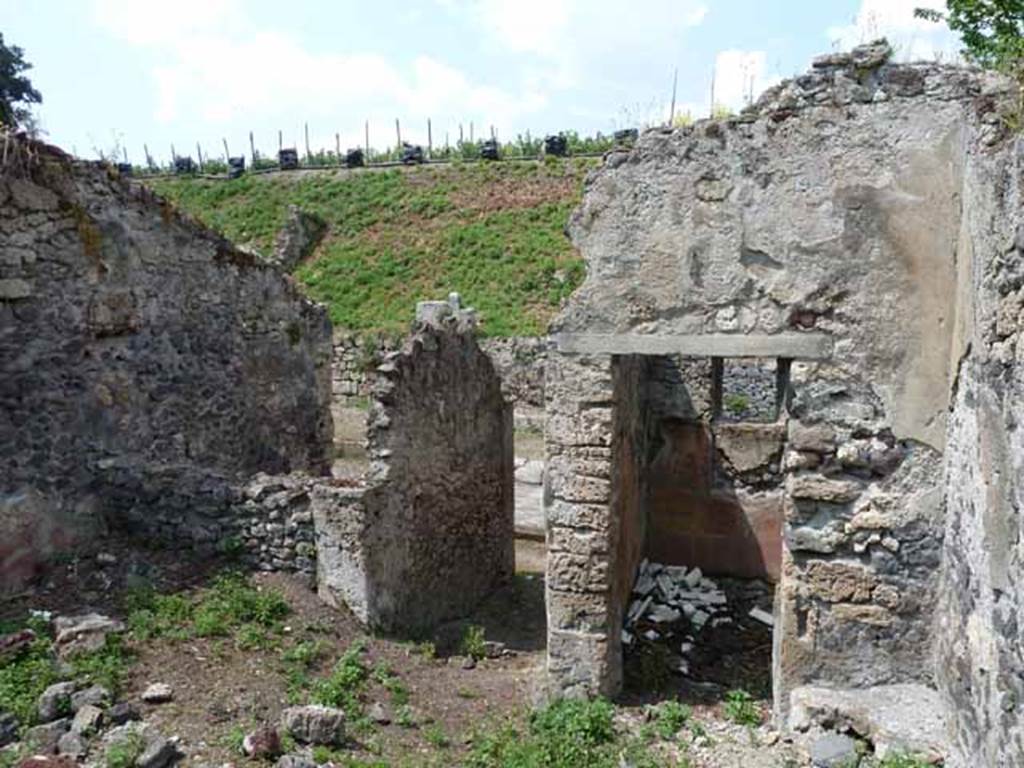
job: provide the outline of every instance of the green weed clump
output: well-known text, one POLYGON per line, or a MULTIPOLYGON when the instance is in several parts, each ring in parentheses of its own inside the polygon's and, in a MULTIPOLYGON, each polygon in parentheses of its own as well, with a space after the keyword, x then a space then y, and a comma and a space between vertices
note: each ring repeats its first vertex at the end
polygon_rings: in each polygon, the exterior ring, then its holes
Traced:
POLYGON ((140 734, 132 732, 119 739, 107 747, 104 757, 105 768, 133 768, 144 750, 144 742, 140 734))
POLYGON ((886 756, 878 765, 878 768, 929 768, 933 763, 923 758, 903 753, 897 753, 886 756))
POLYGON ((484 628, 476 625, 470 625, 465 628, 460 644, 460 652, 478 661, 486 657, 486 647, 485 632, 484 628))
POLYGON ((113 635, 108 636, 103 647, 95 651, 77 653, 67 660, 67 668, 63 668, 57 659, 48 623, 31 618, 26 621, 4 627, 13 631, 23 628, 30 628, 37 633, 36 639, 12 655, 0 659, 0 712, 9 712, 16 717, 23 728, 35 724, 37 717, 36 709, 39 697, 47 687, 63 680, 73 679, 83 685, 94 684, 102 685, 116 694, 121 688, 129 667, 134 660, 133 655, 124 645, 120 637, 113 635))
POLYGON ((139 640, 162 638, 177 640, 193 637, 217 637, 235 634, 238 647, 245 649, 267 648, 272 645, 271 635, 279 633, 281 620, 290 613, 290 608, 281 594, 273 590, 261 591, 252 586, 242 574, 231 572, 218 576, 210 587, 193 596, 182 594, 162 595, 147 589, 136 590, 129 595, 127 602, 129 612, 127 624, 133 636, 139 640))
POLYGON ((581 765, 590 768, 617 768, 624 763, 642 768, 653 768, 659 764, 640 743, 619 737, 613 726, 614 707, 609 702, 600 699, 591 701, 561 700, 531 714, 525 733, 510 724, 476 735, 465 764, 471 768, 574 768, 581 765))
POLYGON ((730 691, 726 695, 723 710, 726 718, 739 725, 754 726, 761 725, 761 714, 756 703, 750 693, 739 689, 730 691))
POLYGON ((688 723, 692 716, 692 709, 688 706, 673 700, 669 700, 658 705, 655 714, 655 726, 659 736, 666 740, 673 739, 684 725, 688 723))
POLYGON ((371 677, 371 670, 364 660, 365 645, 357 641, 347 649, 328 676, 315 682, 312 688, 310 696, 312 703, 316 704, 344 709, 349 718, 354 719, 361 717, 363 710, 362 696, 371 677))
POLYGON ((0 666, 0 711, 6 711, 16 716, 21 724, 26 725, 35 721, 37 699, 48 686, 59 681, 52 650, 52 642, 47 638, 39 638, 12 658, 4 659, 0 666))

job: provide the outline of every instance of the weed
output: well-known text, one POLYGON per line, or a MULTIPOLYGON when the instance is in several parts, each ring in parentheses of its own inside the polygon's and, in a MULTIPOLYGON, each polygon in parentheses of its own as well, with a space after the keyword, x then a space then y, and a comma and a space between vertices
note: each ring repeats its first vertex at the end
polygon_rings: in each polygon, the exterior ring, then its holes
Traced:
POLYGON ((235 644, 238 649, 243 650, 267 650, 274 647, 276 641, 265 628, 255 624, 245 624, 237 632, 235 638, 235 644))
POLYGON ((480 698, 480 694, 477 692, 470 689, 464 688, 460 688, 456 690, 456 695, 463 699, 472 700, 480 698))
POLYGON ((314 683, 311 694, 312 703, 344 709, 351 719, 355 719, 361 716, 363 708, 361 698, 370 677, 370 670, 362 659, 366 647, 357 641, 348 648, 336 664, 330 675, 314 683))
POLYGON ((239 629, 238 645, 242 648, 266 648, 272 646, 268 632, 278 632, 280 620, 291 611, 281 595, 274 591, 261 591, 251 586, 242 574, 230 572, 217 577, 211 586, 194 598, 183 594, 161 595, 148 587, 136 588, 129 593, 125 602, 129 611, 127 623, 133 637, 138 640, 161 638, 180 640, 193 635, 200 637, 224 637, 239 629))
POLYGON ((15 715, 22 724, 30 724, 35 721, 37 699, 47 687, 57 681, 58 677, 49 639, 39 638, 12 658, 6 659, 0 667, 0 711, 5 711, 15 715))
POLYGON ((244 741, 246 734, 245 729, 239 725, 234 725, 224 740, 225 745, 233 754, 242 754, 244 741))
POLYGON ((121 689, 127 672, 134 659, 134 654, 125 647, 120 637, 115 635, 108 635, 105 640, 104 646, 98 650, 76 654, 70 660, 75 679, 79 682, 102 685, 116 695, 121 689))
POLYGON ((665 740, 672 740, 679 731, 690 719, 692 715, 692 709, 688 706, 673 700, 667 700, 658 705, 655 712, 655 721, 658 734, 665 740))
POLYGON ((404 728, 414 728, 417 724, 411 708, 407 704, 398 707, 396 711, 395 723, 404 728))
POLYGON ((761 715, 756 703, 753 698, 747 691, 737 689, 729 691, 726 695, 723 710, 726 718, 739 725, 756 726, 761 723, 761 715))
POLYGON ((432 660, 436 658, 436 645, 431 641, 424 641, 418 643, 413 647, 412 652, 415 653, 428 660, 432 660))
POLYGON ((283 661, 291 665, 296 665, 307 669, 313 666, 325 656, 331 645, 324 640, 303 640, 284 650, 281 655, 283 661))
POLYGON ((440 726, 435 723, 423 729, 424 738, 433 746, 438 749, 444 749, 450 746, 451 741, 440 726))
POLYGON ((724 396, 723 401, 723 405, 728 412, 734 416, 742 416, 747 412, 750 406, 750 402, 748 397, 742 394, 736 393, 729 393, 724 396))
POLYGON ((460 644, 460 652, 465 655, 471 657, 475 660, 480 660, 486 657, 485 632, 484 628, 477 625, 468 625, 465 629, 460 644))
POLYGON ((404 685, 392 672, 386 663, 381 662, 374 669, 373 675, 375 680, 385 688, 391 694, 391 701, 393 705, 398 706, 406 705, 409 700, 409 694, 407 689, 404 685))
POLYGON ((932 763, 922 758, 903 753, 899 753, 889 755, 880 761, 879 768, 928 768, 932 763))
POLYGON ((589 701, 561 700, 531 714, 525 734, 512 725, 504 725, 492 731, 477 734, 465 764, 471 768, 570 768, 575 765, 591 768, 616 768, 624 754, 628 753, 630 764, 646 768, 658 765, 641 742, 634 740, 620 743, 612 723, 614 707, 605 700, 589 701))
POLYGON ((106 768, 133 768, 137 760, 142 754, 144 750, 144 743, 140 734, 131 731, 122 738, 115 741, 107 747, 104 760, 106 768))

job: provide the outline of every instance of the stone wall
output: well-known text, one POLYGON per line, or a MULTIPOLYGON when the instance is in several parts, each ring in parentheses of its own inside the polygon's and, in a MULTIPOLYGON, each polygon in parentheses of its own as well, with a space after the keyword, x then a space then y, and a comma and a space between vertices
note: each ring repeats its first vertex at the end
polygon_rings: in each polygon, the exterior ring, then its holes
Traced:
POLYGON ((520 406, 544 407, 544 371, 547 348, 547 339, 532 337, 512 337, 510 338, 487 338, 480 342, 481 348, 488 354, 500 377, 503 391, 507 400, 520 406))
POLYGON ((1024 520, 1024 437, 1020 428, 1024 413, 1024 242, 1021 151, 1024 147, 1019 138, 1004 146, 988 147, 982 142, 970 153, 964 203, 966 214, 962 232, 962 261, 970 273, 969 289, 961 299, 966 307, 959 324, 969 344, 959 363, 945 461, 947 515, 937 643, 937 677, 951 717, 958 765, 1017 765, 1024 761, 1024 556, 1024 520))
POLYGON ((290 279, 179 214, 139 185, 127 183, 102 164, 78 164, 52 147, 11 138, 0 175, 0 503, 6 511, 33 509, 22 521, 26 526, 59 530, 63 538, 100 533, 107 526, 124 524, 134 509, 150 531, 162 528, 160 517, 187 512, 188 494, 149 496, 155 485, 169 491, 199 475, 242 479, 255 472, 326 471, 332 430, 329 409, 330 327, 323 309, 303 298, 290 279))
MULTIPOLYGON (((555 350, 548 361, 548 461, 564 456, 567 446, 609 446, 612 439, 611 387, 605 371, 583 363, 606 354, 666 355, 670 349, 720 360, 769 357, 791 366, 792 402, 775 434, 775 480, 748 481, 775 484, 784 507, 784 547, 776 611, 775 708, 784 722, 793 690, 807 685, 858 688, 903 684, 934 685, 932 650, 943 534, 943 459, 951 389, 964 340, 957 330, 963 308, 957 297, 971 289, 964 267, 962 202, 969 149, 996 147, 1003 136, 991 117, 1004 82, 980 73, 946 66, 889 64, 887 46, 873 45, 817 61, 812 71, 769 91, 753 109, 734 119, 646 133, 632 150, 613 152, 587 182, 584 198, 571 223, 571 234, 588 264, 588 278, 552 325, 555 350)), ((620 672, 608 647, 617 606, 612 590, 589 598, 588 613, 609 623, 577 621, 574 649, 562 640, 563 627, 552 621, 549 667, 555 686, 574 693, 614 690, 620 672)), ((586 541, 586 529, 614 528, 616 518, 605 498, 590 499, 592 471, 577 461, 569 472, 551 472, 548 525, 566 525, 586 541)), ((619 554, 612 550, 588 560, 576 583, 599 582, 619 554)), ((563 598, 549 582, 549 616, 563 598)), ((742 435, 729 459, 745 460, 742 435)))
MULTIPOLYGON (((480 346, 489 356, 501 379, 503 392, 507 400, 517 405, 542 408, 544 403, 544 365, 547 346, 547 339, 532 337, 513 337, 509 338, 487 338, 479 341, 480 346)), ((397 350, 397 345, 389 340, 372 337, 367 338, 339 328, 334 335, 334 359, 332 369, 332 385, 335 401, 346 407, 365 401, 369 393, 370 372, 381 355, 397 350)))
POLYGON ((360 619, 376 630, 416 634, 444 620, 466 615, 489 591, 513 576, 513 467, 511 409, 503 398, 494 367, 473 338, 472 315, 440 303, 426 303, 433 316, 420 315, 422 321, 400 351, 386 354, 373 374, 368 435, 371 471, 358 486, 322 485, 315 494, 314 512, 317 540, 320 593, 330 603, 348 606, 360 619))

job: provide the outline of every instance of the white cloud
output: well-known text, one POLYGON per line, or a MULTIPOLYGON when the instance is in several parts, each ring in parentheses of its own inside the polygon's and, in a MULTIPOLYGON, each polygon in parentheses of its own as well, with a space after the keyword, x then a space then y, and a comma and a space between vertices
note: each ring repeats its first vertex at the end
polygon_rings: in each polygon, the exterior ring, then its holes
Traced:
POLYGON ((904 60, 926 60, 938 57, 955 57, 958 49, 956 40, 946 26, 915 17, 914 10, 919 7, 945 11, 945 2, 941 0, 862 0, 860 8, 851 24, 829 27, 825 34, 836 50, 847 50, 857 45, 883 37, 888 38, 895 48, 897 58, 904 60))
POLYGON ((141 45, 168 43, 213 27, 237 22, 243 15, 239 0, 175 0, 171 2, 162 2, 151 0, 94 0, 92 10, 93 21, 110 33, 130 43, 141 45))
MULTIPOLYGON (((268 115, 294 115, 296 119, 322 123, 341 114, 353 115, 355 126, 367 119, 374 123, 379 143, 382 125, 393 125, 394 115, 421 128, 404 130, 402 135, 419 141, 428 117, 459 115, 481 127, 485 119, 503 131, 520 117, 543 107, 545 96, 530 87, 517 94, 471 81, 463 72, 431 57, 421 56, 404 68, 378 53, 311 53, 291 36, 275 31, 247 29, 239 32, 238 0, 179 0, 171 7, 128 0, 94 0, 94 20, 107 31, 134 44, 161 51, 167 61, 152 72, 156 85, 156 120, 171 124, 195 115, 207 124, 224 124, 268 115)), ((332 134, 317 137, 316 146, 334 145, 332 134)), ((362 132, 345 137, 348 144, 362 144, 362 132)))
POLYGON ((568 89, 577 86, 596 72, 605 72, 618 51, 659 48, 672 52, 681 44, 684 31, 702 24, 708 12, 708 6, 698 0, 645 0, 643 12, 632 12, 617 0, 500 0, 434 0, 449 13, 461 14, 466 11, 495 43, 513 53, 534 55, 544 63, 532 73, 533 79, 547 88, 568 89))
POLYGON ((764 90, 780 81, 781 76, 767 72, 766 51, 748 51, 731 49, 719 52, 716 57, 714 81, 714 100, 716 105, 721 105, 737 111, 757 98, 764 90))

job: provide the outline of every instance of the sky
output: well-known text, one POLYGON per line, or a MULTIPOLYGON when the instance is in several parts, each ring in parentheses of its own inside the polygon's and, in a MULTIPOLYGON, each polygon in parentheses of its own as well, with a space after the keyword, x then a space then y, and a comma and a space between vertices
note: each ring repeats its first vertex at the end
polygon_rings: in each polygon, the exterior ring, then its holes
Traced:
POLYGON ((276 152, 279 130, 286 146, 303 147, 306 124, 313 148, 333 149, 337 132, 342 149, 363 144, 367 120, 373 147, 396 144, 395 118, 405 140, 426 144, 429 118, 435 145, 469 136, 471 122, 476 139, 494 129, 501 140, 573 129, 582 135, 661 123, 669 117, 674 72, 678 73, 676 112, 706 117, 714 101, 736 110, 773 83, 806 70, 813 56, 887 35, 903 59, 955 58, 958 44, 945 27, 913 18, 914 7, 942 8, 941 0, 467 0, 392 0, 388 2, 325 0, 1 0, 0 29, 6 43, 21 46, 33 68, 28 74, 44 98, 35 115, 48 140, 84 158, 124 151, 132 162, 144 161, 143 144, 160 163, 168 161, 172 143, 179 154, 193 154, 198 142, 207 156, 248 152, 250 130, 263 153, 276 152))

